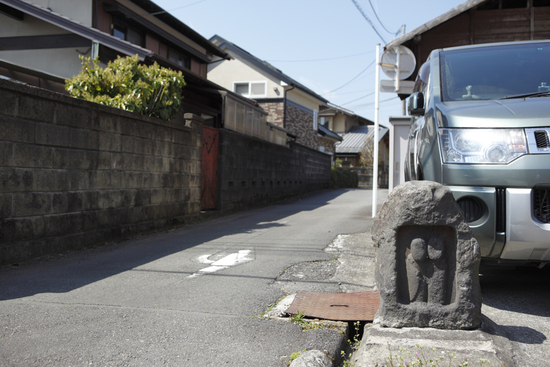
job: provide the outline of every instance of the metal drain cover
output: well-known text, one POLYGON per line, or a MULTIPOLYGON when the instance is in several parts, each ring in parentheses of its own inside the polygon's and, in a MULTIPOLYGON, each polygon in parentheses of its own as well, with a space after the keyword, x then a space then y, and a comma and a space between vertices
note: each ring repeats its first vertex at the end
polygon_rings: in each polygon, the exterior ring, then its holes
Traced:
POLYGON ((379 307, 379 295, 378 291, 371 291, 351 293, 320 293, 299 291, 292 303, 286 311, 286 313, 296 315, 302 313, 306 317, 326 320, 343 321, 368 321, 372 322, 379 307))

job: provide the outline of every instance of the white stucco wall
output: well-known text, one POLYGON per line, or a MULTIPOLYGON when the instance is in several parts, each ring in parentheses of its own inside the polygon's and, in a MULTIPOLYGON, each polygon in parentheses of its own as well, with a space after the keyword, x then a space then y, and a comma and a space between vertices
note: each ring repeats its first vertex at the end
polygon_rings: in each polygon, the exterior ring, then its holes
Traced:
POLYGON ((0 34, 4 37, 15 37, 39 35, 48 35, 65 34, 69 32, 31 16, 25 14, 23 21, 17 20, 7 16, 0 14, 0 34))
POLYGON ((310 94, 297 88, 292 89, 289 85, 283 87, 279 79, 267 73, 261 69, 230 51, 226 49, 224 50, 234 59, 222 61, 209 65, 208 70, 207 78, 229 90, 234 91, 234 84, 241 82, 267 82, 267 87, 266 96, 256 98, 284 98, 284 90, 288 88, 287 99, 300 105, 310 110, 319 111, 319 106, 322 102, 310 94))
POLYGON ((346 131, 346 117, 345 115, 341 113, 337 113, 333 118, 333 131, 339 133, 345 133, 346 131))
POLYGON ((283 89, 278 79, 264 73, 259 69, 247 61, 237 58, 236 55, 226 50, 233 59, 219 62, 212 65, 209 64, 207 78, 215 83, 220 85, 229 90, 234 91, 234 82, 267 82, 267 96, 262 98, 283 98, 283 89))
MULTIPOLYGON (((14 51, 4 51, 0 52, 0 59, 2 59, 21 66, 55 75, 64 78, 71 78, 81 71, 81 63, 76 49, 70 48, 64 48, 62 49, 28 50, 14 51)), ((89 52, 84 56, 91 56, 89 52)), ((87 50, 84 46, 83 51, 87 50)))
POLYGON ((57 13, 88 26, 92 26, 93 2, 92 0, 26 0, 32 3, 40 6, 44 8, 48 8, 57 13))
POLYGON ((410 122, 410 118, 402 117, 390 117, 389 121, 390 125, 390 136, 389 159, 389 189, 390 191, 395 187, 405 182, 404 171, 404 164, 407 152, 408 136, 410 122))
MULTIPOLYGON (((46 49, 36 50, 0 51, 0 58, 7 61, 21 66, 46 72, 60 77, 69 78, 81 71, 81 64, 78 51, 85 52, 85 56, 90 56, 89 48, 85 47, 79 48, 46 49)), ((4 37, 14 37, 40 35, 51 35, 66 34, 70 32, 28 15, 24 15, 24 20, 20 21, 0 14, 0 33, 4 37)))
POLYGON ((300 105, 311 110, 319 111, 319 106, 321 102, 317 99, 309 94, 297 88, 296 88, 291 91, 287 93, 287 99, 300 105))

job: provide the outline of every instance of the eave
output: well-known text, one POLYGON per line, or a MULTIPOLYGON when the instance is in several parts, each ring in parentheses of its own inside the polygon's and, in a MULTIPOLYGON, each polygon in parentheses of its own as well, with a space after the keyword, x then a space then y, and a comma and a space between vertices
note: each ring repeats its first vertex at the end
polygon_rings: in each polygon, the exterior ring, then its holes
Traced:
POLYGON ((434 28, 443 23, 471 9, 488 0, 470 0, 462 4, 461 4, 447 12, 432 20, 418 27, 412 31, 405 34, 389 42, 384 48, 388 49, 394 46, 402 45, 407 42, 411 40, 415 37, 434 28))
POLYGON ((0 3, 7 5, 15 9, 75 34, 87 39, 91 41, 95 41, 116 51, 129 56, 137 54, 140 60, 144 61, 147 57, 151 57, 155 54, 151 51, 126 41, 121 40, 106 33, 102 32, 97 29, 89 27, 49 10, 27 2, 22 0, 0 0, 0 3))

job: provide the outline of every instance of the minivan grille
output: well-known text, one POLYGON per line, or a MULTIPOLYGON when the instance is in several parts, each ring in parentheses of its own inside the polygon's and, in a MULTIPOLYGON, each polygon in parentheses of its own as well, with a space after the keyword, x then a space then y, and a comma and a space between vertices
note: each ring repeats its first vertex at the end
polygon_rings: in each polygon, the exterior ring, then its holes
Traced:
POLYGON ((548 148, 550 145, 548 134, 545 130, 538 130, 534 132, 537 148, 541 149, 548 148))
POLYGON ((506 188, 496 188, 496 232, 501 233, 506 231, 506 188))
POLYGON ((483 214, 482 207, 476 199, 472 197, 463 197, 456 201, 462 211, 466 222, 471 223, 476 221, 481 218, 483 214))
POLYGON ((533 214, 538 221, 545 223, 550 223, 550 187, 537 187, 533 189, 533 214))

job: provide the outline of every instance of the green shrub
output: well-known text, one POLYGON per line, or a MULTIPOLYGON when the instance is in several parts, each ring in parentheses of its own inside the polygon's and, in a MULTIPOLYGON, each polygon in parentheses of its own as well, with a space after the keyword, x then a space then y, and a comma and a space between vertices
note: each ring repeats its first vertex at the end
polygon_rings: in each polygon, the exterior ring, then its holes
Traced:
POLYGON ((142 114, 167 120, 173 119, 181 109, 181 90, 186 85, 181 72, 161 67, 156 63, 150 66, 140 64, 138 55, 132 57, 118 58, 112 62, 104 69, 98 66, 99 60, 93 60, 93 69, 90 65, 90 58, 81 57, 82 67, 81 73, 71 79, 67 79, 65 85, 66 90, 74 97, 142 114))
POLYGON ((331 188, 354 188, 358 187, 358 174, 355 172, 335 167, 331 167, 331 180, 330 184, 331 188))

